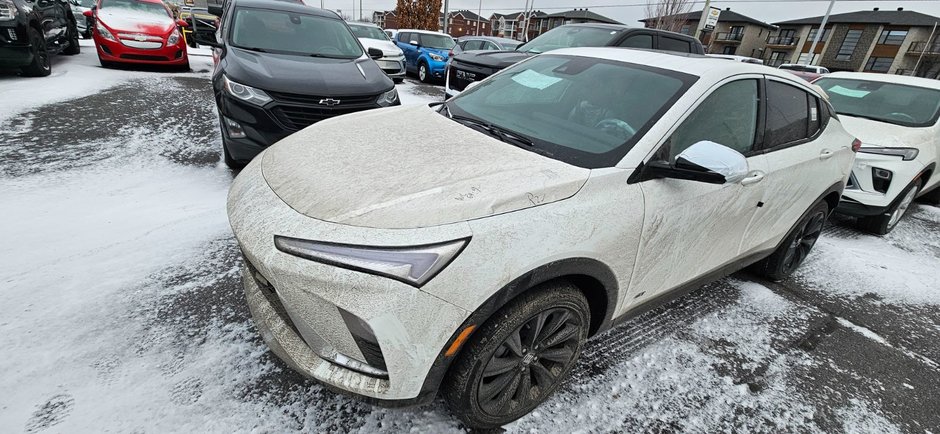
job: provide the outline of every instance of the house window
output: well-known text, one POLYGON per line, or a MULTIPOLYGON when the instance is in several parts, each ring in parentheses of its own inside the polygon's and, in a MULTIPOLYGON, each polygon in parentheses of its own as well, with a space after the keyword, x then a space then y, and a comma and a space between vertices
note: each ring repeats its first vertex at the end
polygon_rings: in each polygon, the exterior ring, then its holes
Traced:
POLYGON ((732 26, 730 30, 730 34, 731 38, 729 39, 737 40, 741 40, 743 36, 744 32, 744 26, 732 26))
POLYGON ((857 45, 862 34, 862 30, 849 30, 846 35, 837 53, 835 60, 840 61, 849 61, 857 45))
POLYGON ((722 54, 729 55, 734 55, 736 51, 737 47, 733 45, 729 45, 731 46, 725 46, 722 51, 722 54))
POLYGON ((865 71, 887 73, 889 69, 893 62, 894 58, 888 57, 871 57, 868 61, 865 66, 865 71))
POLYGON ((901 45, 908 34, 908 30, 890 30, 886 29, 882 31, 882 32, 878 40, 878 44, 891 45, 901 45))
POLYGON ((681 27, 680 32, 680 33, 688 35, 691 35, 690 30, 691 32, 691 27, 689 24, 685 24, 681 27))
MULTIPOLYGON (((813 41, 817 34, 819 30, 818 26, 817 28, 812 28, 809 33, 807 39, 809 42, 813 41)), ((820 41, 825 41, 828 36, 829 31, 830 29, 826 28, 823 32, 820 38, 820 41)))
POLYGON ((811 59, 809 53, 801 53, 796 63, 803 64, 809 64, 814 65, 818 64, 819 54, 813 54, 811 59))

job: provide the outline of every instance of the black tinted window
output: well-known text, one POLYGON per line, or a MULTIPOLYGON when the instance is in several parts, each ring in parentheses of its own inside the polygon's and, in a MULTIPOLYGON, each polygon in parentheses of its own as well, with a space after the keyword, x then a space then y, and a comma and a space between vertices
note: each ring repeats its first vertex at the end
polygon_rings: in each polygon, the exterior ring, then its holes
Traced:
POLYGON ((743 154, 753 150, 758 116, 758 80, 748 79, 725 84, 708 96, 677 129, 670 138, 668 144, 668 152, 663 152, 660 156, 672 162, 678 154, 699 141, 711 141, 732 148, 743 154))
POLYGON ((765 147, 770 148, 806 138, 808 126, 808 111, 807 93, 795 87, 774 81, 767 81, 767 115, 765 137, 765 147))
POLYGON ((659 50, 680 52, 687 53, 691 53, 691 44, 687 41, 677 39, 670 37, 660 36, 659 41, 659 50))
POLYGON ((627 37, 624 41, 620 43, 620 47, 630 48, 651 49, 653 48, 653 42, 652 35, 646 34, 639 35, 635 35, 627 37))
POLYGON ((403 42, 407 44, 408 43, 412 40, 412 34, 407 32, 402 32, 404 33, 399 33, 398 36, 399 41, 403 42))
POLYGON ((821 127, 822 123, 823 109, 820 105, 820 103, 817 98, 807 93, 809 107, 808 126, 808 136, 813 136, 821 127))

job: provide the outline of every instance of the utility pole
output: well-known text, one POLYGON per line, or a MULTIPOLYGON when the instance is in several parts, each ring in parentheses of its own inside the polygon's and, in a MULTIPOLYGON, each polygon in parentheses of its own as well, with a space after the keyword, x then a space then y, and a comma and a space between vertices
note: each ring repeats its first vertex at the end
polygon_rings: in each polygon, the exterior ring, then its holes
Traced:
POLYGON ((444 0, 443 21, 443 33, 448 34, 449 34, 448 30, 449 22, 449 0, 444 0))
POLYGON ((695 35, 698 35, 698 38, 701 42, 704 38, 704 29, 706 20, 708 15, 710 11, 710 0, 705 0, 704 6, 696 29, 695 35))
POLYGON ((534 9, 534 1, 536 0, 531 0, 529 4, 529 9, 526 13, 525 18, 525 23, 523 31, 523 40, 528 43, 528 35, 529 25, 531 18, 531 14, 534 9))
POLYGON ((825 31, 825 27, 827 23, 832 10, 836 0, 831 0, 826 13, 823 18, 819 28, 816 34, 810 47, 809 54, 807 58, 806 65, 812 65, 812 60, 815 54, 815 49, 818 43, 825 31))
POLYGON ((477 36, 481 36, 480 28, 482 17, 482 0, 480 0, 479 3, 478 17, 476 27, 476 34, 477 36))

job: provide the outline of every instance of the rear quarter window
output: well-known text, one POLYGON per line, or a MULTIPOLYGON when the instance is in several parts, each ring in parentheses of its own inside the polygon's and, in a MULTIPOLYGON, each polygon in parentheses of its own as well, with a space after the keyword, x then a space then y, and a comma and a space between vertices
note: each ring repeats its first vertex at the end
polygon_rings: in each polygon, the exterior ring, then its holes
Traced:
POLYGON ((668 51, 680 52, 685 53, 692 53, 691 42, 667 36, 659 36, 659 50, 668 51))

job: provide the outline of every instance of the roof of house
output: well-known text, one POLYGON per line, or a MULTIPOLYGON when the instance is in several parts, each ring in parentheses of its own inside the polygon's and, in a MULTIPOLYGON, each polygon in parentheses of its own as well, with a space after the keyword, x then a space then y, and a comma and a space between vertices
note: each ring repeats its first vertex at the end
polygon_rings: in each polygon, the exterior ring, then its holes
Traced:
POLYGON ((482 17, 471 11, 467 10, 459 10, 450 12, 450 16, 453 17, 459 14, 463 16, 465 20, 472 21, 487 21, 487 19, 482 17))
MULTIPOLYGON (((772 29, 777 27, 775 25, 764 22, 733 11, 728 8, 721 11, 719 18, 719 22, 740 22, 752 24, 772 29)), ((680 18, 687 21, 698 21, 701 17, 701 11, 694 11, 679 15, 680 18)), ((641 22, 647 22, 655 18, 645 18, 647 19, 638 20, 641 22)))
MULTIPOLYGON (((940 17, 933 16, 913 11, 907 11, 902 8, 898 8, 898 10, 879 10, 875 8, 873 10, 861 11, 829 15, 828 23, 877 24, 920 26, 931 26, 940 21, 940 17)), ((818 16, 774 23, 778 25, 803 25, 820 24, 822 20, 823 16, 818 16)))
POLYGON ((547 15, 546 18, 582 19, 597 22, 615 24, 623 24, 619 22, 596 13, 587 9, 574 9, 569 11, 555 13, 547 15))
MULTIPOLYGON (((517 12, 507 13, 504 14, 500 13, 493 13, 490 19, 498 19, 504 17, 515 19, 524 13, 521 11, 517 12)), ((530 12, 533 17, 543 17, 547 15, 546 13, 540 10, 530 12)))

